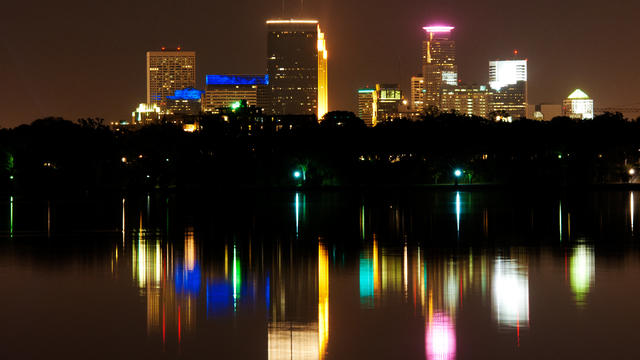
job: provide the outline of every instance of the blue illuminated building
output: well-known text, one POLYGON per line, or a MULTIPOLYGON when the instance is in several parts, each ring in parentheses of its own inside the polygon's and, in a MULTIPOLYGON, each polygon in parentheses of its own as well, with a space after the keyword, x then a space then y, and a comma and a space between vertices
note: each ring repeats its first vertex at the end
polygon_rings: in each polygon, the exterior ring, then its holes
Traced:
POLYGON ((206 75, 206 85, 269 85, 269 80, 268 75, 206 75))
POLYGON ((192 88, 184 88, 186 89, 177 90, 174 92, 174 96, 167 96, 167 99, 172 100, 197 100, 199 101, 204 93, 204 91, 199 90, 192 88))
POLYGON ((203 111, 213 113, 219 113, 221 109, 230 107, 235 104, 245 101, 249 107, 254 106, 260 109, 264 108, 270 103, 269 96, 269 76, 264 74, 226 74, 222 75, 206 75, 206 90, 203 102, 203 111))

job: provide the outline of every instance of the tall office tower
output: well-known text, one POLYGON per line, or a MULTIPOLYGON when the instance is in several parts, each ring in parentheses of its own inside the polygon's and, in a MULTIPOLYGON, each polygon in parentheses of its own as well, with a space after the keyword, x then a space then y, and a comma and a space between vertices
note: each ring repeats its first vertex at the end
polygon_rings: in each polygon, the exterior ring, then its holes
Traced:
POLYGON ((267 95, 267 90, 269 83, 269 79, 267 75, 244 75, 229 74, 225 75, 207 75, 205 93, 203 105, 203 111, 208 112, 215 112, 220 108, 226 108, 232 106, 232 104, 246 100, 248 106, 255 106, 262 108, 269 106, 267 95))
POLYGON ((294 114, 299 115, 310 115, 315 114, 320 118, 328 111, 327 70, 327 58, 326 41, 317 20, 292 20, 270 20, 266 21, 268 30, 267 41, 267 63, 271 92, 271 107, 268 112, 278 115, 294 114))
POLYGON ((193 51, 183 51, 179 48, 174 51, 168 51, 164 48, 160 51, 147 51, 146 56, 147 84, 147 104, 153 106, 159 106, 163 111, 166 107, 167 101, 167 96, 173 96, 176 90, 181 90, 187 88, 194 88, 196 85, 196 53, 193 51))
POLYGON ((424 86, 424 76, 419 75, 411 77, 411 90, 410 99, 411 103, 410 104, 411 110, 416 111, 421 111, 424 106, 424 97, 425 93, 424 86))
POLYGON ((444 86, 441 99, 441 111, 447 111, 454 110, 459 113, 464 115, 473 116, 487 117, 489 113, 489 104, 491 97, 491 91, 484 85, 465 85, 461 86, 444 86))
MULTIPOLYGON (((495 98, 494 111, 505 111, 512 117, 525 117, 528 102, 527 71, 527 60, 497 60, 489 62, 489 85, 495 92, 495 98)), ((516 51, 513 55, 517 55, 516 51)))
POLYGON ((580 89, 577 89, 569 95, 567 99, 563 100, 562 109, 562 115, 577 119, 594 119, 594 103, 593 99, 590 99, 588 95, 580 89))
POLYGON ((376 112, 374 99, 376 90, 374 89, 358 89, 358 117, 364 121, 367 126, 374 126, 376 122, 376 112))
POLYGON ((526 81, 518 81, 517 83, 504 86, 498 90, 492 90, 491 94, 491 98, 489 106, 489 112, 495 112, 501 118, 507 117, 512 119, 517 118, 526 117, 527 109, 526 97, 527 91, 527 85, 526 81))
POLYGON ((426 31, 427 39, 423 41, 423 50, 422 57, 424 84, 425 91, 424 102, 424 107, 434 106, 440 108, 441 104, 440 101, 443 85, 457 86, 458 78, 456 59, 456 49, 455 42, 452 38, 452 31, 455 27, 447 26, 428 26, 423 28, 426 31))
POLYGON ((399 108, 402 101, 402 93, 398 85, 399 84, 376 84, 376 91, 374 97, 374 105, 376 117, 376 123, 383 121, 391 120, 400 117, 399 108))

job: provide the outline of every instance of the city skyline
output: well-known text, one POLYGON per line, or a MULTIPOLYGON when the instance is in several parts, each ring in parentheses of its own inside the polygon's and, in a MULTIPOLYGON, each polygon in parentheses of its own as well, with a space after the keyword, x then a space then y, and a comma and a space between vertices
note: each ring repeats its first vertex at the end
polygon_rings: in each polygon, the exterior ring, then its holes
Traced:
MULTIPOLYGON (((529 61, 529 103, 557 103, 575 88, 583 89, 597 100, 597 107, 638 107, 640 87, 635 81, 640 75, 634 64, 640 50, 625 46, 621 56, 608 56, 625 43, 633 44, 639 31, 631 27, 630 16, 640 10, 639 4, 605 4, 597 9, 580 7, 580 14, 574 11, 577 1, 555 4, 516 6, 503 1, 491 1, 481 7, 470 2, 455 4, 405 2, 392 4, 381 3, 366 9, 354 3, 320 2, 307 1, 301 13, 298 4, 286 4, 285 18, 301 17, 318 19, 329 40, 329 96, 330 110, 357 110, 354 90, 377 83, 399 83, 405 94, 409 94, 409 79, 419 70, 420 44, 424 34, 420 27, 433 22, 450 23, 456 27, 457 59, 460 79, 465 83, 486 83, 486 61, 508 57, 515 48, 529 61), (504 20, 500 26, 487 25, 486 16, 499 7, 504 20), (613 62, 612 71, 606 73, 599 71, 604 61, 613 62), (376 24, 370 28, 358 23, 360 17, 376 24), (604 44, 594 51, 594 43, 604 44), (603 41, 617 37, 615 42, 603 41), (528 22, 536 26, 522 26, 528 22)), ((198 52, 197 88, 204 89, 204 75, 208 73, 264 73, 266 48, 264 20, 282 16, 280 1, 253 5, 244 16, 221 20, 214 23, 202 21, 211 9, 200 2, 184 5, 191 17, 175 26, 165 26, 177 6, 173 4, 149 19, 140 19, 145 2, 136 5, 119 4, 103 9, 74 6, 66 14, 45 4, 30 12, 20 4, 11 4, 6 18, 0 70, 4 79, 1 102, 5 111, 0 127, 11 127, 50 115, 74 119, 82 117, 102 117, 109 121, 124 120, 137 104, 144 101, 145 76, 143 54, 149 50, 180 47, 198 52), (54 18, 65 20, 51 23, 54 18)), ((216 4, 216 12, 230 12, 241 8, 242 4, 216 4)))

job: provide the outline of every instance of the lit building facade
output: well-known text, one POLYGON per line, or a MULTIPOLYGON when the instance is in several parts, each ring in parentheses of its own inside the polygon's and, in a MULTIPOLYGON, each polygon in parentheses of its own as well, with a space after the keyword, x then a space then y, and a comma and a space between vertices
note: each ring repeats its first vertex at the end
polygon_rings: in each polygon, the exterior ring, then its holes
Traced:
POLYGON ((411 88, 410 99, 411 102, 410 105, 411 110, 416 111, 421 111, 424 107, 424 100, 425 92, 424 81, 424 77, 420 75, 412 76, 410 84, 411 88))
POLYGON ((378 122, 390 120, 399 117, 399 108, 402 101, 402 92, 397 84, 377 84, 375 93, 374 94, 374 99, 373 108, 375 111, 375 121, 372 125, 376 125, 378 122))
POLYGON ((173 96, 167 96, 167 112, 171 114, 175 114, 196 115, 201 112, 202 106, 202 96, 204 92, 193 88, 188 88, 180 90, 176 90, 173 96))
POLYGON ((489 105, 491 97, 491 92, 485 85, 471 85, 469 86, 445 86, 442 91, 441 100, 441 110, 445 112, 453 110, 464 115, 473 116, 488 117, 490 110, 489 105))
POLYGON ((456 60, 456 46, 452 36, 453 27, 449 26, 428 26, 423 28, 426 32, 427 38, 423 42, 422 61, 425 93, 424 98, 424 107, 434 106, 440 108, 441 104, 440 100, 442 89, 444 85, 456 86, 458 82, 458 76, 456 60))
POLYGON ((496 60, 489 62, 489 84, 494 93, 492 103, 492 111, 499 113, 506 113, 511 118, 519 118, 527 116, 528 93, 527 79, 528 75, 527 64, 527 60, 496 60))
POLYGON ((295 20, 267 20, 268 31, 267 40, 267 64, 271 101, 271 105, 267 112, 277 115, 315 115, 321 118, 328 110, 327 53, 325 36, 316 20, 295 20))
POLYGON ((377 118, 376 113, 374 99, 376 90, 372 89, 358 89, 358 117, 364 121, 367 126, 374 126, 377 118))
POLYGON ((132 112, 132 125, 143 125, 153 123, 159 121, 161 117, 162 113, 160 108, 156 105, 150 105, 142 103, 132 112))
POLYGON ((527 95, 527 85, 525 81, 519 81, 515 84, 513 84, 504 86, 498 90, 491 91, 490 112, 496 113, 501 117, 507 117, 511 119, 525 117, 527 113, 527 105, 526 101, 527 95))
POLYGON ((226 108, 235 103, 246 100, 248 106, 255 106, 262 108, 269 106, 268 91, 269 79, 268 75, 243 75, 230 74, 226 75, 206 75, 206 86, 203 105, 203 111, 208 112, 215 112, 220 108, 226 108))
POLYGON ((168 96, 173 96, 175 91, 187 88, 194 88, 196 85, 196 53, 193 51, 183 51, 179 48, 175 51, 167 51, 163 49, 160 51, 147 51, 146 56, 147 84, 146 88, 147 92, 147 103, 151 106, 157 106, 164 110, 167 104, 166 100, 168 96))
POLYGON ((562 115, 577 119, 594 119, 594 103, 593 99, 590 99, 588 95, 580 89, 576 89, 575 91, 571 93, 567 99, 563 100, 562 111, 562 115))

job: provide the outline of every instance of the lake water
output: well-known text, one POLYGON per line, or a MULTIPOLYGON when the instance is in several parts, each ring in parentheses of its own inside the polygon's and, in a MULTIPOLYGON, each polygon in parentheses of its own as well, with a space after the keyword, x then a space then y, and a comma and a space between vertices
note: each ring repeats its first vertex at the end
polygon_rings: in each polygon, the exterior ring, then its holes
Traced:
POLYGON ((0 206, 0 359, 66 358, 71 359, 176 358, 257 359, 568 359, 638 359, 640 311, 636 302, 640 291, 640 258, 637 216, 640 192, 482 192, 373 190, 358 192, 315 192, 233 193, 221 195, 104 195, 75 199, 1 198, 0 206))

